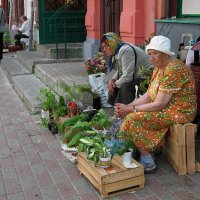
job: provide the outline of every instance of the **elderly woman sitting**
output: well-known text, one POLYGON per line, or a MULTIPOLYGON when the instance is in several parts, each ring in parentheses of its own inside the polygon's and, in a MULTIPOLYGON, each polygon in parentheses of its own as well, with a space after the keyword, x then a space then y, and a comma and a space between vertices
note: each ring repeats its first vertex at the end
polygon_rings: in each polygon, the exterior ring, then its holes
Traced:
POLYGON ((141 155, 141 163, 144 167, 146 173, 153 173, 156 169, 156 165, 152 156, 151 153, 158 145, 161 145, 164 140, 165 135, 170 125, 190 122, 194 119, 196 112, 196 106, 195 83, 192 72, 182 61, 171 58, 174 54, 171 50, 171 44, 169 39, 163 36, 156 36, 151 39, 150 44, 145 48, 155 68, 154 69, 150 85, 147 92, 140 98, 127 105, 121 104, 115 104, 115 114, 120 117, 125 118, 119 130, 132 134, 132 140, 139 150, 141 155))

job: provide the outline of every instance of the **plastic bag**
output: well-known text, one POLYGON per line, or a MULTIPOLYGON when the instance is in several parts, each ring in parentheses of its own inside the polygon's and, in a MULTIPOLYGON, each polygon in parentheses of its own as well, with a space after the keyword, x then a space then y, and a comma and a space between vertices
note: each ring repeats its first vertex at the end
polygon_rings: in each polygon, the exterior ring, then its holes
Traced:
POLYGON ((92 88, 92 90, 98 94, 101 100, 101 106, 104 107, 111 107, 111 105, 107 103, 108 99, 108 89, 107 84, 108 86, 108 81, 107 77, 105 73, 96 73, 98 74, 93 74, 89 75, 89 82, 92 88))

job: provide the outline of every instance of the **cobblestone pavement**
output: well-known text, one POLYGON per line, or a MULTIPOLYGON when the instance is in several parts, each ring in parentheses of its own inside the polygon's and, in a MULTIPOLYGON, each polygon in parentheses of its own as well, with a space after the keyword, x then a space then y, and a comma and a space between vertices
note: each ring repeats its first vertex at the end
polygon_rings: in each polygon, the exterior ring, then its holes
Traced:
MULTIPOLYGON (((66 200, 96 200, 101 199, 98 193, 83 176, 81 176, 76 166, 68 161, 61 153, 60 143, 53 135, 36 123, 37 117, 31 115, 19 98, 8 81, 3 71, 0 68, 0 200, 55 200, 59 199, 66 200)), ((159 167, 157 173, 153 175, 145 175, 146 180, 144 189, 137 190, 136 192, 119 195, 107 198, 109 200, 137 200, 141 199, 150 200, 158 200, 156 199, 169 200, 177 199, 184 200, 193 200, 200 199, 200 172, 192 175, 177 176, 170 166, 161 155, 157 158, 159 167)))

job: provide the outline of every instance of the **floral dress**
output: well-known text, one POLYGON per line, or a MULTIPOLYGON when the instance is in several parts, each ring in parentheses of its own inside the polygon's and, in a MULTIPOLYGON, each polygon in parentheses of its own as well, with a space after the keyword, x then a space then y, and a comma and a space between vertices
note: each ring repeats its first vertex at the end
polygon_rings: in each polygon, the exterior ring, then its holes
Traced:
POLYGON ((196 102, 195 85, 195 81, 191 70, 183 63, 179 60, 176 59, 171 61, 166 67, 162 74, 159 74, 159 69, 157 68, 154 69, 150 85, 147 92, 153 103, 156 98, 158 92, 168 94, 172 93, 172 96, 168 104, 161 111, 155 112, 139 112, 131 113, 125 117, 120 129, 125 132, 132 134, 132 138, 134 143, 137 147, 146 151, 150 151, 154 150, 157 146, 162 144, 164 140, 164 137, 170 125, 181 123, 185 123, 190 122, 194 119, 196 112, 196 102))

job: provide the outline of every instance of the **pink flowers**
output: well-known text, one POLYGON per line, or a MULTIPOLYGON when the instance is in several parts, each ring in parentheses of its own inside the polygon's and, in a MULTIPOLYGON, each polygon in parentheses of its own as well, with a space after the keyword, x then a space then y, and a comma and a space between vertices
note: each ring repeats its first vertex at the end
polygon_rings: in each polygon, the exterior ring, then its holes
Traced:
POLYGON ((104 58, 104 54, 99 52, 98 52, 96 56, 95 56, 93 60, 89 59, 86 61, 84 65, 85 69, 90 76, 90 74, 103 73, 107 73, 108 67, 107 68, 106 62, 104 58))

